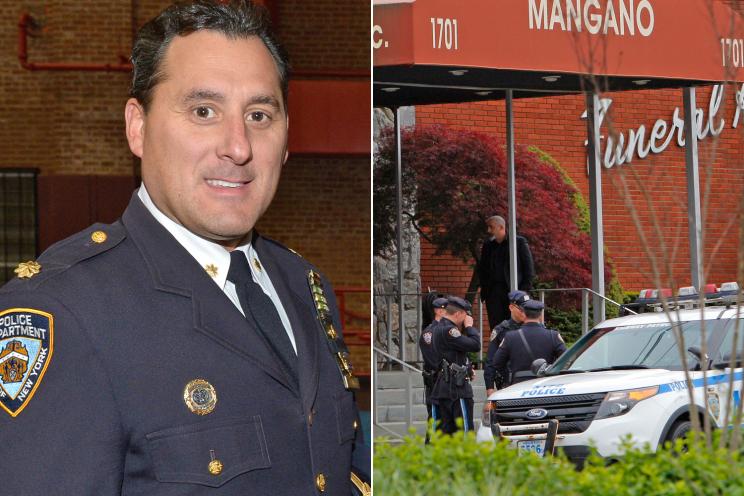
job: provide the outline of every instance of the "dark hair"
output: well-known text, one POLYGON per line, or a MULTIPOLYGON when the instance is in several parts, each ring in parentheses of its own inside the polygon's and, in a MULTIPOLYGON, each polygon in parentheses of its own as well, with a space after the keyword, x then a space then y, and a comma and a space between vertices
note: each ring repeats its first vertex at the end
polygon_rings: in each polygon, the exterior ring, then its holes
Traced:
POLYGON ((522 307, 521 307, 525 314, 526 318, 531 319, 535 319, 539 318, 542 312, 542 309, 539 310, 529 309, 522 307))
POLYGON ((274 60, 277 68, 283 98, 286 107, 288 89, 289 63, 287 53, 281 45, 272 30, 268 12, 262 6, 256 5, 250 0, 232 0, 228 2, 222 2, 218 0, 195 0, 187 3, 179 2, 167 8, 156 17, 148 22, 139 30, 133 46, 131 60, 133 67, 133 74, 130 96, 136 98, 147 112, 151 101, 153 88, 163 80, 164 74, 161 68, 163 58, 170 43, 175 36, 184 36, 200 30, 212 30, 223 34, 230 39, 258 37, 266 47, 274 60))

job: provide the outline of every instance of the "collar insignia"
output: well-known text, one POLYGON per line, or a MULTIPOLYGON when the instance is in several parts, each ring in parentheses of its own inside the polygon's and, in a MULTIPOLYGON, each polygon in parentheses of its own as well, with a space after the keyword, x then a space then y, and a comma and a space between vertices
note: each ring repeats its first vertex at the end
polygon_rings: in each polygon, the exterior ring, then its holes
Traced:
POLYGON ((260 272, 263 270, 262 266, 258 259, 254 257, 252 261, 255 268, 260 272))
POLYGON ((25 408, 40 384, 51 358, 53 350, 53 315, 35 309, 13 308, 0 312, 0 408, 15 418, 25 408))
POLYGON ((205 266, 205 270, 209 276, 213 278, 217 277, 218 273, 218 267, 213 264, 209 264, 205 266))

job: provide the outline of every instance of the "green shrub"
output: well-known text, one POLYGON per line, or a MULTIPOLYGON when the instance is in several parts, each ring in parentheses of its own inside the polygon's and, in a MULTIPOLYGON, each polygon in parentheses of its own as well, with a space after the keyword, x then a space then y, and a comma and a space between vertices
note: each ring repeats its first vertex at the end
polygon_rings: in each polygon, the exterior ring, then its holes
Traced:
MULTIPOLYGON (((520 495, 581 496, 744 495, 744 461, 739 453, 707 447, 703 441, 688 439, 686 443, 688 451, 684 454, 679 443, 675 448, 652 453, 647 449, 637 448, 626 442, 627 452, 623 458, 610 465, 598 457, 592 457, 582 471, 577 471, 571 463, 562 457, 540 458, 531 454, 520 454, 503 443, 476 443, 473 433, 451 436, 436 436, 428 446, 417 436, 408 437, 403 444, 395 446, 379 441, 375 447, 374 484, 375 494, 386 496, 457 496, 461 495, 504 496, 520 495)), ((712 446, 718 446, 715 437, 712 446)))

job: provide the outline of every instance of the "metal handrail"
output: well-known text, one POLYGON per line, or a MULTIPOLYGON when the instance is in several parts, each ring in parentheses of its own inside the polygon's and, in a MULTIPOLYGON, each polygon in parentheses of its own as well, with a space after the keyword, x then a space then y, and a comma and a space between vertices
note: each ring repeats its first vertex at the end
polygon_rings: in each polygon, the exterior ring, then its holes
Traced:
MULTIPOLYGON (((622 304, 615 301, 589 288, 583 288, 547 288, 535 290, 532 291, 545 292, 558 292, 577 291, 581 291, 590 293, 603 299, 621 308, 622 304)), ((625 310, 631 313, 636 314, 638 313, 628 308, 625 310)))
MULTIPOLYGON (((373 345, 373 353, 379 354, 391 361, 397 363, 402 366, 404 370, 408 369, 406 376, 406 399, 405 401, 406 423, 409 428, 413 421, 412 414, 411 381, 411 372, 422 373, 423 371, 393 356, 379 348, 373 345)), ((380 428, 399 439, 404 437, 380 424, 378 417, 378 412, 377 405, 373 403, 373 421, 375 428, 380 428)), ((377 374, 378 373, 377 360, 373 360, 373 383, 375 386, 375 393, 377 393, 377 385, 379 384, 377 374)))
MULTIPOLYGON (((545 302, 545 293, 552 293, 581 291, 581 331, 582 335, 589 331, 590 319, 590 295, 596 296, 609 303, 619 308, 623 305, 589 288, 583 287, 576 288, 549 288, 533 290, 533 294, 538 293, 541 301, 545 302)), ((393 344, 393 331, 391 319, 393 299, 400 296, 409 297, 416 297, 415 311, 416 315, 416 328, 420 329, 421 304, 424 293, 418 292, 407 292, 402 295, 395 293, 389 293, 373 292, 373 298, 381 298, 385 300, 381 304, 386 307, 386 336, 382 345, 387 345, 387 350, 392 350, 393 344)), ((421 362, 420 349, 416 346, 414 356, 409 358, 405 353, 406 343, 399 342, 399 355, 396 360, 392 360, 392 355, 385 353, 385 357, 389 359, 387 363, 387 370, 392 370, 393 363, 409 362, 421 362)), ((481 331, 481 340, 483 336, 483 318, 484 306, 476 292, 473 299, 477 302, 478 327, 481 331)), ((401 342, 405 333, 398 329, 398 335, 401 342)), ((479 353, 479 361, 483 361, 483 348, 479 353)), ((636 312, 626 307, 625 310, 629 313, 636 314, 636 312)), ((378 307, 378 303, 372 306, 378 307)))

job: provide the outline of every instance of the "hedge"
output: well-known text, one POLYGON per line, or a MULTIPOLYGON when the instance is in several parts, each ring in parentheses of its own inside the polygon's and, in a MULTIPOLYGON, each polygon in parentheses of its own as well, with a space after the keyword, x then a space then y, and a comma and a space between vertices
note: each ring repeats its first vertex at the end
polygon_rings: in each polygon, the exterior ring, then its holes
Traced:
POLYGON ((684 453, 681 445, 654 453, 626 442, 626 455, 610 465, 598 457, 592 457, 581 472, 563 457, 541 458, 532 454, 521 454, 504 443, 476 443, 473 433, 436 437, 427 446, 419 436, 408 436, 401 446, 378 441, 375 447, 374 470, 374 493, 381 496, 451 496, 468 495, 491 496, 558 496, 562 495, 589 496, 719 495, 744 496, 744 461, 740 453, 718 448, 716 438, 711 444, 717 448, 708 447, 703 441, 688 439, 684 453))

